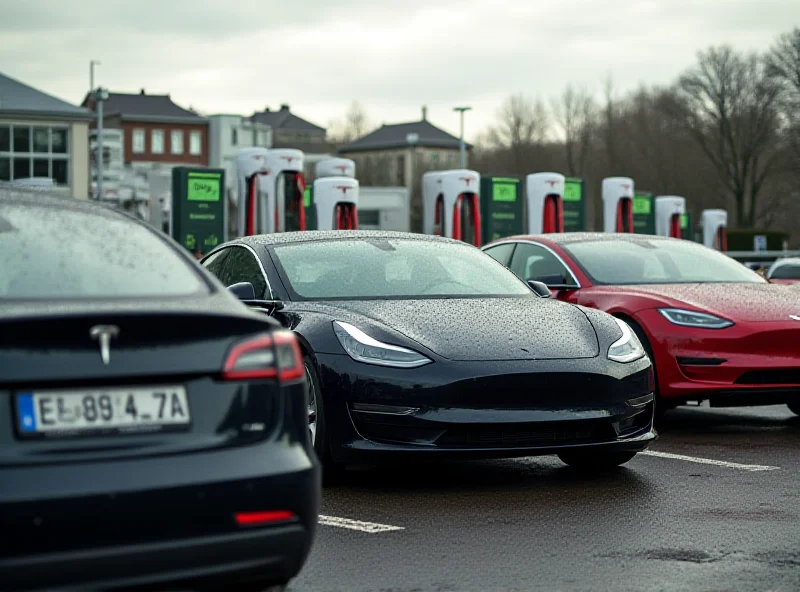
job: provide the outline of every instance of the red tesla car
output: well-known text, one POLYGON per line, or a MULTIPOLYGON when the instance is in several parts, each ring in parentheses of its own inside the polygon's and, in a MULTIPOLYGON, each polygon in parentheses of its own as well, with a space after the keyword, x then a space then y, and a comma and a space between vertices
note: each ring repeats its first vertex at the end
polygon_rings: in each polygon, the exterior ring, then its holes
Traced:
POLYGON ((511 237, 485 245, 482 249, 526 281, 535 280, 548 286, 555 298, 602 310, 626 320, 648 350, 656 371, 660 411, 691 401, 708 400, 713 407, 787 404, 793 413, 800 413, 800 290, 774 285, 728 256, 693 242, 646 235, 603 233, 569 233, 511 237))
POLYGON ((795 284, 800 283, 800 258, 794 257, 778 259, 767 271, 765 276, 771 283, 782 284, 795 284))

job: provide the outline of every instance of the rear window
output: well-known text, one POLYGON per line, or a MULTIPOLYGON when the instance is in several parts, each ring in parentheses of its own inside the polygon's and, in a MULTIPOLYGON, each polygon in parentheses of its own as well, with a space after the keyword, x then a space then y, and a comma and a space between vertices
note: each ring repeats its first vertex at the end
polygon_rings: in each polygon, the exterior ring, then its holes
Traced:
POLYGON ((28 207, 4 204, 0 209, 0 299, 54 299, 84 297, 132 297, 183 296, 209 290, 200 275, 168 245, 147 228, 121 218, 57 207, 28 207))

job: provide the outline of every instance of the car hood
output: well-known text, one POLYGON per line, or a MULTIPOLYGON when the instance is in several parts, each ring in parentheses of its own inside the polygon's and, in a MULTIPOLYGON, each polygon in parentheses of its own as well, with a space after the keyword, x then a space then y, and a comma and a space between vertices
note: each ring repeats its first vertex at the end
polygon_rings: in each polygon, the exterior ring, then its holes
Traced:
POLYGON ((790 317, 800 315, 800 294, 795 290, 790 290, 785 286, 766 283, 700 283, 696 284, 672 284, 618 287, 617 289, 628 294, 660 298, 662 302, 661 306, 696 309, 723 317, 732 321, 761 322, 788 321, 790 317))
MULTIPOLYGON (((460 361, 481 361, 590 358, 598 355, 599 349, 595 330, 585 314, 577 307, 553 300, 521 297, 517 298, 492 298, 353 301, 328 303, 329 307, 364 317, 402 334, 442 357, 460 361)), ((367 332, 369 327, 358 327, 367 332)))

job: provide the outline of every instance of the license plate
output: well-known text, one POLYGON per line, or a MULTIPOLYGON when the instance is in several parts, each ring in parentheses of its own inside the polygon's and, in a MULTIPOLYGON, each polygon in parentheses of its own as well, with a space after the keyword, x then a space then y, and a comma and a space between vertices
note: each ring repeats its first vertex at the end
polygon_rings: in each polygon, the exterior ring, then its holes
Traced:
POLYGON ((123 388, 75 391, 42 391, 17 393, 16 404, 19 433, 24 437, 86 435, 101 433, 121 433, 175 429, 186 429, 191 422, 186 390, 182 385, 161 387, 123 388))

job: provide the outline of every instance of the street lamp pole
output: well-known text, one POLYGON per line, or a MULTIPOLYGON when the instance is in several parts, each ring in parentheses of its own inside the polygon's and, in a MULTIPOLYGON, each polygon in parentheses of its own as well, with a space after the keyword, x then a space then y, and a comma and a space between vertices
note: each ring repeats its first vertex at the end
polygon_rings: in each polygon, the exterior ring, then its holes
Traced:
POLYGON ((460 163, 460 168, 462 169, 466 168, 466 152, 464 136, 464 112, 471 110, 471 107, 457 107, 453 110, 460 113, 460 137, 459 141, 460 163))
POLYGON ((90 60, 90 91, 94 91, 95 90, 94 83, 94 69, 95 65, 101 65, 101 62, 97 60, 90 60))
POLYGON ((108 99, 108 92, 106 89, 98 88, 94 92, 94 97, 96 102, 97 110, 96 140, 97 144, 97 157, 96 155, 97 164, 96 169, 97 173, 97 199, 102 201, 103 195, 103 170, 104 166, 103 157, 103 102, 108 99))

